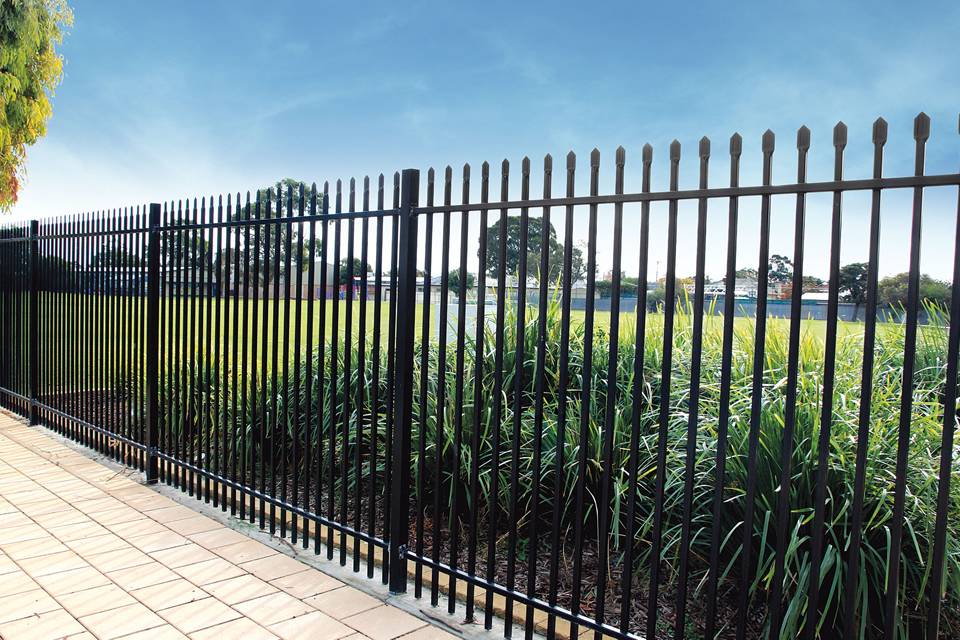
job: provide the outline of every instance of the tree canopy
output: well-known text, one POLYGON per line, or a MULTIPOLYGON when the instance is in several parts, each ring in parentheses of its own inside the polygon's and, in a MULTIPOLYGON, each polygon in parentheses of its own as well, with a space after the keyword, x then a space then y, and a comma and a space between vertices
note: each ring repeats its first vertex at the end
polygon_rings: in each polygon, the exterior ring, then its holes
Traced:
MULTIPOLYGON (((539 278, 542 241, 542 218, 530 216, 528 220, 527 267, 527 274, 532 277, 539 278)), ((506 249, 506 274, 517 275, 519 270, 521 247, 521 222, 519 217, 511 216, 507 218, 506 249)), ((562 276, 564 249, 557 239, 556 230, 551 223, 548 233, 548 278, 552 281, 558 281, 562 276)), ((498 220, 490 224, 486 230, 487 249, 486 270, 491 277, 496 277, 500 268, 499 260, 500 224, 498 220)), ((571 270, 573 283, 585 279, 587 269, 581 248, 573 245, 571 253, 571 270)))
POLYGON ((27 146, 34 143, 45 134, 47 122, 52 114, 51 96, 62 76, 63 60, 56 50, 66 29, 72 22, 72 14, 65 0, 3 0, 0 4, 0 210, 6 210, 16 202, 23 173, 27 146))
MULTIPOLYGON (((300 210, 300 182, 287 177, 272 187, 264 188, 259 191, 260 202, 259 215, 256 206, 257 194, 253 194, 249 205, 238 206, 233 219, 267 218, 267 210, 269 202, 270 218, 286 217, 291 208, 296 218, 300 210), (278 191, 280 195, 279 203, 277 197, 278 191)), ((241 255, 242 259, 254 265, 254 252, 259 253, 258 264, 263 265, 267 259, 272 268, 279 256, 281 265, 286 265, 287 255, 288 225, 282 224, 269 224, 270 242, 265 241, 266 226, 260 227, 261 241, 249 251, 243 248, 241 255), (279 252, 277 240, 279 230, 279 252)), ((306 270, 311 260, 309 248, 309 223, 302 223, 302 237, 296 224, 290 226, 291 268, 296 269, 299 253, 299 263, 302 269, 306 270), (302 239, 302 252, 299 250, 302 239)), ((304 215, 310 214, 310 185, 304 185, 304 215)), ((321 230, 317 227, 314 258, 321 256, 321 230)), ((322 193, 317 193, 317 209, 319 212, 322 202, 322 193)), ((257 276, 262 280, 262 273, 257 276)), ((332 255, 327 259, 332 261, 332 255)))
POLYGON ((868 280, 868 264, 864 262, 858 262, 845 265, 840 268, 839 275, 839 294, 841 299, 846 302, 851 302, 856 304, 860 304, 866 301, 866 297, 868 280))
MULTIPOLYGON (((878 297, 881 304, 897 307, 906 306, 908 291, 909 274, 905 272, 884 278, 878 284, 878 297)), ((937 280, 923 273, 920 277, 920 300, 924 303, 931 303, 946 307, 950 305, 951 295, 951 288, 949 283, 937 280)))

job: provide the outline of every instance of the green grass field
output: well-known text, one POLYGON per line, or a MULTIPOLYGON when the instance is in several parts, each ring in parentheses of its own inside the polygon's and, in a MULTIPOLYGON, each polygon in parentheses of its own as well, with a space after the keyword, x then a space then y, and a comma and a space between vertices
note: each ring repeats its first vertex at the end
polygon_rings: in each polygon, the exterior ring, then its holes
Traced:
MULTIPOLYGON (((208 343, 214 351, 212 335, 208 336, 208 327, 214 329, 219 316, 221 348, 233 344, 235 323, 242 336, 244 312, 248 314, 248 348, 252 351, 255 340, 259 358, 263 353, 263 336, 266 331, 267 352, 272 353, 275 324, 281 352, 289 354, 294 350, 298 309, 300 318, 301 352, 306 351, 309 304, 305 301, 259 300, 256 307, 257 323, 253 324, 254 305, 252 300, 235 304, 232 299, 222 300, 164 298, 161 303, 163 354, 169 353, 170 341, 177 336, 175 350, 192 343, 203 349, 208 343), (284 345, 284 326, 290 328, 284 345), (202 323, 203 345, 199 345, 202 323)), ((79 346, 84 349, 93 339, 97 346, 97 358, 105 360, 112 358, 116 348, 129 339, 117 326, 124 326, 116 318, 144 317, 145 301, 141 298, 108 297, 97 299, 79 294, 47 295, 41 300, 41 344, 52 345, 51 353, 74 342, 65 336, 86 335, 79 346)), ((375 303, 354 301, 349 309, 346 301, 313 302, 313 344, 317 345, 322 337, 327 344, 334 333, 334 306, 337 313, 336 331, 341 349, 349 325, 352 345, 357 346, 361 335, 369 348, 376 337, 374 331, 377 312, 375 303), (321 305, 325 305, 322 333, 320 328, 321 305)), ((821 320, 803 319, 801 323, 801 336, 822 342, 826 339, 827 322, 821 320)), ((624 344, 634 339, 636 315, 633 311, 620 313, 620 343, 624 344)), ((858 341, 864 330, 864 323, 841 321, 838 325, 838 339, 858 341)), ((734 321, 736 341, 752 340, 754 318, 737 316, 734 321)), ((384 300, 379 309, 379 336, 383 348, 388 344, 390 303, 384 300)), ((710 314, 704 317, 704 336, 722 334, 723 316, 710 314)), ((660 336, 662 332, 663 312, 648 312, 647 317, 647 334, 660 336)), ((611 313, 598 310, 593 319, 598 334, 608 335, 611 323, 611 313)), ((448 309, 449 327, 447 344, 456 343, 456 303, 451 300, 448 309)), ((430 341, 437 342, 439 303, 430 306, 430 341)), ((896 322, 879 322, 878 334, 897 334, 904 332, 904 325, 896 322)), ((414 309, 415 332, 419 341, 426 305, 418 302, 414 309)), ((768 331, 786 330, 790 323, 789 319, 767 318, 768 331)), ((487 300, 484 316, 491 327, 495 319, 495 301, 487 300)), ((582 325, 586 319, 584 310, 572 310, 571 321, 574 326, 582 325)), ((474 317, 467 316, 467 341, 475 334, 474 317)), ((921 341, 927 332, 943 332, 944 327, 920 326, 921 341)), ((527 306, 528 318, 535 318, 538 312, 536 306, 527 306)), ((475 301, 467 304, 475 310, 475 301)))

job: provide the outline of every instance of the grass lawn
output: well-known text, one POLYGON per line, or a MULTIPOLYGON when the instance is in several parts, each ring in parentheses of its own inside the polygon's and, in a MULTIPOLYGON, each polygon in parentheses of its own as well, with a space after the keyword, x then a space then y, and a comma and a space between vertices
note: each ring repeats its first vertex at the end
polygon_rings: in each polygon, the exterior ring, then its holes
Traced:
MULTIPOLYGON (((272 351, 275 322, 282 353, 293 351, 298 307, 301 324, 301 351, 306 351, 306 331, 309 307, 307 301, 290 300, 288 346, 284 347, 284 326, 288 311, 285 301, 259 300, 257 306, 257 326, 252 325, 253 301, 234 303, 232 299, 211 301, 193 298, 188 301, 166 298, 161 301, 161 314, 164 324, 163 339, 166 344, 179 326, 178 346, 184 344, 184 332, 190 327, 191 313, 197 313, 196 320, 203 319, 204 343, 208 342, 206 315, 213 311, 213 319, 217 319, 217 302, 221 304, 221 341, 227 331, 232 345, 235 314, 249 313, 248 337, 251 350, 255 339, 259 359, 262 355, 263 332, 266 331, 268 353, 272 351)), ((118 341, 116 320, 110 321, 113 301, 119 301, 118 312, 129 317, 137 313, 142 320, 145 303, 143 298, 106 298, 107 317, 102 321, 96 298, 81 294, 68 294, 57 297, 45 295, 41 303, 42 315, 53 320, 41 322, 41 345, 52 345, 50 355, 56 357, 74 341, 63 338, 77 334, 78 326, 86 337, 82 346, 89 345, 91 338, 97 343, 97 360, 105 361, 112 357, 118 341)), ((319 343, 321 305, 325 305, 322 335, 327 344, 334 333, 333 313, 336 306, 338 316, 336 330, 341 346, 349 323, 352 344, 356 345, 362 333, 368 350, 375 340, 374 323, 377 312, 376 303, 354 301, 349 310, 346 300, 313 302, 314 346, 319 343), (365 306, 365 323, 361 332, 361 317, 365 306)), ((806 319, 801 321, 801 336, 824 342, 826 334, 826 321, 806 319)), ((621 312, 620 317, 620 343, 634 340, 635 312, 621 312)), ((752 340, 754 317, 735 317, 735 341, 752 340)), ((841 321, 838 326, 838 338, 858 340, 864 329, 863 323, 841 321)), ((379 336, 382 348, 387 346, 390 302, 385 301, 380 304, 379 336)), ((650 311, 647 316, 647 335, 658 340, 662 332, 663 313, 650 311)), ((723 317, 719 315, 705 315, 704 335, 722 334, 723 317)), ((451 301, 448 308, 450 328, 447 337, 448 346, 456 343, 456 303, 451 301)), ((607 311, 596 311, 594 319, 596 330, 606 333, 610 330, 611 314, 607 311)), ((437 340, 439 304, 430 307, 430 334, 432 342, 437 340)), ((414 309, 415 332, 419 340, 425 305, 418 302, 414 309)), ((880 322, 877 333, 903 333, 904 324, 880 322)), ((768 318, 768 331, 789 327, 790 320, 781 318, 768 318)), ((495 301, 487 300, 484 316, 492 326, 496 314, 495 301)), ((573 325, 583 324, 585 317, 584 310, 572 310, 571 317, 573 325)), ((474 316, 467 315, 467 340, 474 335, 474 316)), ((931 331, 945 331, 943 327, 921 326, 920 337, 931 331)), ((199 342, 199 321, 192 337, 187 337, 187 342, 199 342)), ((536 317, 537 306, 527 306, 528 317, 536 317)), ((236 318, 242 333, 243 315, 236 318)), ((467 306, 475 310, 475 302, 470 301, 467 306)))

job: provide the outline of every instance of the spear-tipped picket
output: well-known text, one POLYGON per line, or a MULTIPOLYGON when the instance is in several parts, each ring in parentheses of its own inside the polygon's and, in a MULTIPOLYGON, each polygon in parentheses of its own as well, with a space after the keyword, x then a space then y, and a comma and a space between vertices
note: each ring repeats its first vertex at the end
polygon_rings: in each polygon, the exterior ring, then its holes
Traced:
POLYGON ((847 125, 844 122, 840 121, 835 126, 833 130, 833 147, 842 148, 847 145, 848 131, 847 125))
POLYGON ((710 157, 711 149, 711 143, 708 137, 705 136, 700 139, 699 144, 699 157, 702 159, 706 159, 710 157))
POLYGON ((767 129, 762 136, 762 151, 765 153, 771 153, 774 151, 775 143, 775 135, 771 129, 767 129))
POLYGON ((882 146, 887 142, 888 132, 888 123, 884 118, 878 117, 873 124, 872 133, 872 140, 874 144, 882 146))
POLYGON ((926 113, 922 112, 916 116, 914 123, 914 139, 918 141, 925 141, 929 138, 930 130, 930 118, 926 113))
POLYGON ((798 130, 797 135, 797 149, 806 152, 810 147, 811 137, 811 133, 809 128, 805 126, 801 126, 798 130))
MULTIPOLYGON (((943 404, 944 408, 938 487, 937 513, 935 526, 933 559, 931 565, 933 571, 929 584, 927 638, 938 638, 941 601, 944 595, 943 582, 944 563, 950 502, 951 471, 953 466, 954 448, 957 408, 958 360, 960 349, 960 323, 953 321, 950 325, 948 340, 947 359, 943 404)), ((950 318, 960 318, 960 200, 958 200, 955 234, 954 263, 950 318)), ((958 130, 960 130, 960 118, 958 118, 958 130)))
MULTIPOLYGON (((890 545, 885 598, 884 619, 884 635, 887 640, 895 640, 899 618, 900 567, 905 507, 906 477, 908 468, 912 418, 917 337, 920 303, 920 266, 923 201, 923 186, 916 186, 913 190, 909 267, 903 354, 904 353, 896 465, 896 481, 894 487, 894 504, 889 536, 890 545)), ((930 130, 930 118, 922 112, 914 119, 915 157, 915 178, 924 176, 925 146, 930 130)))

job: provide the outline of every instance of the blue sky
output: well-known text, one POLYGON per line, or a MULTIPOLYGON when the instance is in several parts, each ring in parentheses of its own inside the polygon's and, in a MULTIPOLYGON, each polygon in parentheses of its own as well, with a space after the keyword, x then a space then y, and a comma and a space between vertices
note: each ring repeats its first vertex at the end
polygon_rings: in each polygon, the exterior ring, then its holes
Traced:
MULTIPOLYGON (((931 173, 954 173, 960 166, 957 114, 960 109, 960 4, 928 2, 921 11, 903 2, 877 3, 443 3, 169 2, 156 3, 72 0, 76 21, 62 49, 67 61, 47 137, 29 150, 28 177, 14 216, 28 218, 255 188, 284 177, 318 181, 419 167, 492 163, 508 158, 515 164, 514 189, 524 153, 540 168, 545 152, 560 160, 572 148, 581 159, 582 178, 594 145, 603 153, 602 189, 612 189, 612 152, 620 143, 627 148, 627 190, 639 190, 639 149, 648 141, 655 147, 655 188, 666 188, 667 146, 674 137, 684 145, 681 187, 697 184, 697 140, 705 134, 713 140, 711 185, 725 184, 728 175, 727 140, 735 130, 744 135, 743 184, 759 181, 759 137, 768 126, 778 134, 774 181, 795 181, 795 130, 804 123, 813 130, 809 180, 832 177, 831 127, 841 118, 851 127, 845 174, 851 178, 870 175, 870 125, 881 114, 891 123, 885 174, 902 175, 913 169, 912 118, 922 109, 934 119, 926 169, 931 173)), ((956 189, 927 190, 923 270, 942 277, 949 276, 957 199, 956 189)), ((909 194, 894 194, 884 201, 883 273, 906 269, 909 194)), ((808 273, 825 273, 829 196, 809 198, 808 273)), ((847 197, 843 262, 865 259, 867 197, 847 197)), ((710 206, 708 275, 722 276, 726 203, 710 206)), ((775 199, 774 252, 791 253, 793 198, 775 199)), ((692 272, 695 205, 681 208, 680 273, 692 272)), ((755 263, 756 203, 742 205, 742 264, 755 263)), ((625 258, 633 266, 636 211, 627 208, 625 258)), ((652 271, 661 256, 662 214, 654 209, 652 271)), ((608 238, 598 248, 601 272, 609 262, 608 238)), ((610 229, 608 212, 601 212, 600 236, 610 229)))

